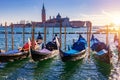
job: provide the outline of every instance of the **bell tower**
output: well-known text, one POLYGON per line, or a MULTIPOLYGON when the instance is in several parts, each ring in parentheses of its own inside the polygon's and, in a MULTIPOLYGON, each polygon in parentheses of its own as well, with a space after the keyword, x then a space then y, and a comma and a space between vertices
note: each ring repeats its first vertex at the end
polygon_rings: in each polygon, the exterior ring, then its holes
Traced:
POLYGON ((43 3, 42 11, 42 15, 41 13, 42 18, 42 22, 43 24, 46 20, 46 14, 44 5, 43 3))

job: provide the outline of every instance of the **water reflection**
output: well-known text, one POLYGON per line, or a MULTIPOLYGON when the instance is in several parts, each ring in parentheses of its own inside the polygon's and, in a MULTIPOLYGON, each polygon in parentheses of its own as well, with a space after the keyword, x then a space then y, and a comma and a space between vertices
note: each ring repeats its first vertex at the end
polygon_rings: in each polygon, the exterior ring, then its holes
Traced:
POLYGON ((73 78, 73 75, 81 65, 82 64, 82 60, 78 61, 75 61, 65 62, 63 66, 63 72, 60 76, 60 79, 63 80, 69 80, 72 76, 73 78))
POLYGON ((39 61, 36 66, 34 73, 34 79, 37 80, 41 80, 46 79, 47 75, 48 71, 49 73, 49 68, 53 66, 51 66, 53 59, 54 61, 53 57, 52 59, 45 60, 43 61, 39 61))
POLYGON ((112 65, 102 62, 98 60, 94 60, 95 63, 97 67, 98 71, 102 73, 102 75, 108 78, 110 74, 112 67, 112 65))
MULTIPOLYGON (((3 80, 8 79, 9 76, 13 74, 11 73, 14 73, 15 70, 23 66, 26 62, 27 60, 28 62, 28 58, 26 59, 25 59, 18 61, 13 62, 9 62, 4 65, 5 66, 1 68, 0 71, 0 79, 3 80)), ((2 64, 2 63, 0 64, 1 66, 2 64)), ((5 63, 3 63, 3 64, 4 64, 5 63)))

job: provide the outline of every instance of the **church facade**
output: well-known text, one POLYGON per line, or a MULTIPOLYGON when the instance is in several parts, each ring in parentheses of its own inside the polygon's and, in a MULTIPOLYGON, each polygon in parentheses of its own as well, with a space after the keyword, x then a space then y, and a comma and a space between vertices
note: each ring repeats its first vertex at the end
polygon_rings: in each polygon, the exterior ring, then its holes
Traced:
POLYGON ((35 23, 36 27, 45 27, 43 26, 50 27, 60 27, 60 23, 62 23, 62 27, 71 27, 75 28, 79 27, 83 27, 85 22, 83 21, 69 21, 71 20, 67 17, 62 18, 59 12, 56 17, 51 18, 51 15, 48 20, 47 18, 46 20, 46 11, 44 5, 43 3, 41 14, 41 22, 37 22, 33 21, 30 23, 25 23, 25 20, 24 23, 17 24, 19 23, 15 24, 13 24, 17 27, 23 27, 23 25, 26 25, 27 27, 31 27, 33 23, 34 25, 35 23))
POLYGON ((51 16, 47 21, 46 18, 46 11, 44 5, 45 4, 43 4, 41 16, 42 22, 35 22, 37 27, 45 27, 43 26, 50 27, 59 27, 60 26, 60 22, 62 22, 62 26, 70 27, 71 25, 68 17, 62 18, 60 14, 58 13, 59 14, 55 17, 51 18, 51 16))

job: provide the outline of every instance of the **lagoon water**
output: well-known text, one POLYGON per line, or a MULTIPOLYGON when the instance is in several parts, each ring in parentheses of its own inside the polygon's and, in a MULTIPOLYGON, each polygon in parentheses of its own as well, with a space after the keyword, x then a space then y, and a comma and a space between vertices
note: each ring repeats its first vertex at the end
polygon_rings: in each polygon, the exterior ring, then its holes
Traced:
MULTIPOLYGON (((55 57, 55 58, 39 62, 31 62, 29 58, 19 61, 12 62, 6 63, 1 63, 0 66, 0 80, 108 80, 108 77, 110 73, 111 68, 110 67, 106 65, 107 66, 103 66, 102 67, 103 63, 98 64, 94 59, 94 58, 91 57, 90 62, 85 60, 81 61, 72 62, 68 62, 66 63, 62 62, 59 56, 55 57)), ((16 50, 19 47, 17 46, 22 46, 23 44, 22 34, 14 34, 14 41, 15 45, 14 46, 16 50)), ((72 45, 73 41, 73 39, 77 40, 79 35, 77 34, 67 34, 66 47, 69 45, 70 46, 72 45)), ((67 32, 82 32, 87 30, 84 28, 67 28, 67 32)), ((5 49, 5 38, 4 34, 0 34, 0 47, 1 49, 5 49)), ((51 40, 52 40, 53 36, 53 30, 52 28, 48 28, 47 31, 47 42, 51 40)), ((101 41, 105 42, 106 40, 106 35, 104 34, 95 34, 95 37, 99 39, 101 41)), ((11 50, 11 34, 8 34, 8 49, 11 50)), ((65 47, 64 40, 64 34, 62 34, 62 49, 66 48, 65 47)), ((113 41, 113 34, 110 34, 109 37, 109 43, 111 44, 113 41)), ((23 29, 21 28, 14 28, 14 32, 22 32, 23 29)), ((42 28, 37 28, 36 27, 35 32, 42 32, 45 30, 42 28)), ((28 38, 32 37, 31 36, 31 34, 25 34, 25 40, 27 43, 28 38)), ((26 33, 27 32, 31 32, 31 28, 25 28, 26 33)), ((54 31, 55 32, 59 32, 59 28, 55 28, 54 31)), ((86 40, 86 34, 82 34, 82 35, 86 40)), ((4 31, 4 28, 0 28, 0 31, 4 31)), ((9 28, 6 30, 11 31, 11 29, 9 28)), ((63 27, 62 32, 64 32, 64 28, 63 27)), ((35 39, 37 36, 37 34, 35 34, 35 39)), ((58 36, 59 38, 59 33, 58 36)), ((43 34, 42 35, 43 37, 43 34)))

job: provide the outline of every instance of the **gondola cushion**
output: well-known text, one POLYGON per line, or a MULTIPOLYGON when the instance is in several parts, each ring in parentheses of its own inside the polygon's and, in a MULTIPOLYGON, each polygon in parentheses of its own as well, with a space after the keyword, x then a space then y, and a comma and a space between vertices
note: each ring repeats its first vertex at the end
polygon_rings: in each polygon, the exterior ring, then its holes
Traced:
POLYGON ((107 45, 106 47, 105 43, 101 42, 96 42, 98 43, 94 43, 91 47, 92 50, 98 52, 102 50, 102 49, 106 49, 107 51, 107 45))
POLYGON ((64 55, 65 56, 76 54, 80 53, 79 52, 79 51, 72 49, 70 50, 65 52, 64 55))
POLYGON ((15 54, 21 52, 17 49, 13 50, 10 51, 4 53, 6 54, 15 54))
POLYGON ((57 49, 57 45, 56 42, 48 42, 46 45, 46 49, 50 50, 51 51, 56 50, 57 49))
POLYGON ((81 51, 85 49, 86 47, 84 46, 86 46, 84 42, 75 42, 72 47, 72 49, 79 51, 81 51))
POLYGON ((46 53, 50 54, 52 52, 50 51, 49 50, 44 48, 45 49, 40 50, 41 53, 46 53))
POLYGON ((108 52, 106 51, 108 50, 103 49, 98 52, 97 53, 98 55, 102 55, 108 52))

